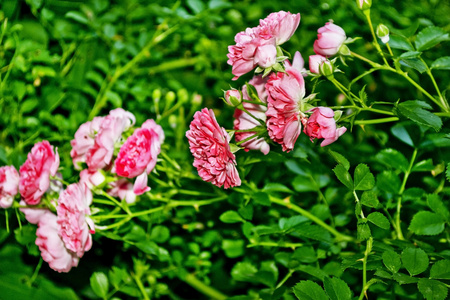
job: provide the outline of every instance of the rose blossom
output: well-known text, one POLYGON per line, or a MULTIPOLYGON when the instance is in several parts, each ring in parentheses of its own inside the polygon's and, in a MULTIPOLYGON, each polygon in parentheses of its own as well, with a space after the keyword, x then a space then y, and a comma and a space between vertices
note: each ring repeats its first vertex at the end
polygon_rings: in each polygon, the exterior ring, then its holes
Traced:
POLYGON ((135 122, 135 118, 133 114, 120 108, 110 111, 110 114, 104 118, 100 126, 100 128, 95 138, 94 145, 89 148, 86 154, 86 163, 91 171, 105 168, 105 167, 109 166, 113 156, 115 143, 119 141, 122 136, 122 133, 131 127, 135 122))
POLYGON ((194 115, 194 119, 190 124, 190 130, 186 131, 186 136, 189 140, 190 150, 194 157, 194 161, 193 165, 197 168, 199 175, 203 180, 211 183, 219 187, 224 186, 225 189, 235 186, 239 186, 241 183, 236 167, 235 157, 230 148, 229 143, 230 137, 224 128, 221 128, 217 122, 213 111, 203 107, 202 111, 197 111, 194 115))
POLYGON ((43 260, 47 262, 52 269, 59 272, 69 272, 72 267, 76 267, 78 265, 79 259, 76 254, 68 250, 58 233, 57 216, 47 210, 39 221, 36 233, 37 237, 35 243, 39 248, 43 260))
POLYGON ((285 73, 281 72, 271 74, 266 85, 266 89, 268 94, 268 108, 266 112, 267 119, 266 123, 269 135, 272 140, 282 145, 283 151, 288 152, 292 150, 297 139, 301 131, 302 121, 304 121, 304 116, 300 109, 301 102, 305 95, 305 89, 303 76, 298 68, 301 64, 296 61, 302 57, 299 53, 295 55, 292 66, 288 63, 284 64, 286 68, 285 73))
POLYGON ((325 107, 317 107, 310 110, 312 114, 309 118, 305 126, 304 131, 310 138, 311 142, 316 138, 320 139, 322 138, 324 139, 321 144, 322 147, 330 144, 337 140, 339 137, 345 133, 347 129, 344 127, 336 128, 336 123, 334 117, 334 112, 331 108, 325 107))
POLYGON ((48 189, 50 186, 50 176, 55 176, 60 162, 57 150, 53 151, 53 148, 48 141, 41 141, 43 142, 36 143, 28 154, 27 159, 23 165, 19 169, 20 174, 19 189, 21 196, 28 205, 35 205, 39 203, 42 196, 48 189))
POLYGON ((76 183, 68 186, 60 195, 58 200, 57 213, 58 232, 64 242, 67 249, 77 254, 78 257, 82 257, 85 251, 88 251, 92 245, 92 232, 89 227, 93 228, 93 224, 91 220, 88 216, 91 214, 89 206, 92 201, 92 193, 85 183, 76 183))
MULTIPOLYGON (((27 207, 20 207, 19 210, 24 214, 25 218, 29 223, 34 224, 38 224, 41 218, 46 215, 47 212, 51 211, 47 208, 27 207)), ((19 204, 22 206, 26 206, 27 205, 22 199, 19 204)))
POLYGON ((12 204, 15 196, 18 192, 19 180, 19 174, 16 169, 12 166, 4 166, 0 168, 0 208, 9 208, 12 204))
POLYGON ((326 61, 326 57, 325 57, 321 55, 313 55, 309 56, 309 68, 311 72, 311 73, 320 74, 320 72, 319 68, 321 64, 325 61, 326 61))
POLYGON ((112 188, 111 189, 107 191, 110 196, 114 197, 118 197, 122 200, 125 200, 129 204, 134 203, 136 200, 136 195, 133 190, 133 184, 126 179, 125 178, 121 178, 121 179, 111 183, 110 184, 112 188))
MULTIPOLYGON (((234 115, 234 130, 245 130, 254 128, 261 125, 257 120, 245 112, 239 109, 236 109, 234 115)), ((269 144, 262 138, 256 137, 239 145, 244 147, 246 151, 251 150, 259 150, 266 155, 270 150, 269 144)), ((264 78, 260 75, 252 78, 248 83, 254 86, 258 94, 260 100, 265 103, 267 102, 267 94, 264 87, 268 77, 264 78)), ((260 119, 265 122, 266 118, 265 111, 267 110, 266 106, 244 102, 243 103, 243 107, 255 117, 260 119)), ((235 132, 235 141, 238 142, 244 140, 257 132, 235 132)), ((247 90, 247 86, 244 85, 242 89, 243 99, 247 100, 251 100, 247 90)))
POLYGON ((154 120, 148 120, 142 124, 141 128, 135 130, 122 146, 115 162, 115 172, 120 176, 130 178, 138 177, 135 182, 134 191, 137 196, 151 189, 147 185, 147 175, 152 171, 156 164, 157 158, 161 149, 161 144, 164 139, 164 134, 161 126, 156 124, 154 120))
POLYGON ((317 54, 328 57, 333 56, 338 53, 339 49, 343 43, 346 39, 346 35, 344 30, 339 26, 336 25, 331 22, 327 22, 324 26, 318 29, 318 39, 314 43, 314 52, 317 54))
POLYGON ((93 146, 95 141, 95 136, 100 129, 101 124, 105 117, 96 117, 91 121, 87 122, 81 125, 76 132, 74 138, 71 142, 72 149, 70 153, 76 170, 82 169, 79 164, 81 162, 86 162, 86 154, 89 148, 93 146))
POLYGON ((98 186, 102 184, 106 179, 102 172, 101 172, 97 170, 92 171, 88 169, 85 169, 80 172, 80 183, 84 183, 85 184, 91 189, 98 186))
POLYGON ((284 43, 290 39, 298 27, 300 22, 300 13, 294 14, 288 12, 280 11, 278 12, 272 13, 264 19, 260 21, 259 31, 259 35, 266 35, 266 38, 270 38, 274 37, 276 45, 280 45, 284 43))

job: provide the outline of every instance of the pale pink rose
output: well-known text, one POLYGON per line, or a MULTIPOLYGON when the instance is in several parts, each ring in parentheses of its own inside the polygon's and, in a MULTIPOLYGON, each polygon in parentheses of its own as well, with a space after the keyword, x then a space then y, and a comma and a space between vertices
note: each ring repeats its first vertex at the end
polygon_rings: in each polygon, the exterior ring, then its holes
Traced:
POLYGON ((325 61, 326 61, 326 57, 325 57, 321 55, 313 55, 309 56, 309 68, 311 72, 311 73, 320 74, 320 72, 319 68, 321 64, 325 61))
POLYGON ((217 122, 213 111, 206 108, 194 113, 194 119, 190 124, 190 129, 186 133, 186 137, 188 138, 191 152, 194 157, 194 165, 197 169, 200 177, 205 181, 210 182, 219 187, 224 186, 225 189, 240 185, 241 183, 236 167, 235 157, 230 148, 229 143, 230 137, 224 128, 220 127, 217 122))
POLYGON ((246 31, 239 32, 235 37, 236 45, 230 46, 228 48, 229 52, 227 55, 228 59, 227 63, 232 66, 232 72, 235 76, 233 80, 237 79, 241 76, 251 71, 259 64, 262 68, 270 67, 271 62, 276 63, 276 54, 275 41, 273 38, 265 39, 257 35, 257 28, 247 28, 246 31))
POLYGON ((280 45, 284 43, 290 39, 296 30, 299 25, 300 21, 300 13, 294 14, 289 12, 281 11, 280 12, 272 13, 269 16, 262 20, 260 20, 259 35, 263 36, 266 38, 275 38, 276 45, 280 45))
POLYGON ((106 179, 102 172, 101 172, 97 170, 92 171, 88 169, 85 169, 80 172, 80 183, 84 183, 85 184, 91 189, 98 186, 102 184, 106 179))
POLYGON ((147 186, 147 175, 152 171, 156 164, 157 158, 161 149, 161 144, 164 139, 164 134, 161 126, 156 124, 154 120, 147 120, 142 126, 141 128, 135 130, 122 146, 115 161, 115 172, 120 176, 129 178, 133 178, 137 177, 137 183, 135 187, 135 194, 139 195, 149 190, 147 186))
POLYGON ((10 208, 18 191, 19 183, 19 174, 16 169, 12 166, 4 166, 0 168, 0 208, 10 208))
MULTIPOLYGON (((42 217, 46 215, 46 213, 51 211, 47 208, 40 208, 32 206, 28 206, 30 207, 20 207, 19 210, 24 214, 25 218, 29 223, 34 224, 38 224, 38 223, 42 217)), ((22 199, 19 204, 22 206, 26 206, 27 205, 22 199)))
POLYGON ((68 250, 58 233, 57 216, 47 210, 43 216, 40 219, 36 233, 37 237, 35 243, 39 248, 43 260, 47 262, 52 269, 59 272, 69 272, 72 267, 76 267, 78 265, 79 259, 76 254, 68 250))
POLYGON ((294 59, 292 66, 288 63, 285 64, 286 68, 286 73, 279 72, 271 74, 266 85, 266 89, 268 94, 268 104, 266 113, 267 119, 266 123, 269 135, 272 140, 282 145, 283 151, 290 152, 294 147, 294 145, 301 131, 302 122, 304 117, 300 110, 300 105, 305 95, 305 88, 303 76, 298 68, 301 64, 294 59))
POLYGON ((322 138, 324 139, 321 144, 322 147, 330 144, 337 140, 339 137, 345 133, 347 129, 344 127, 336 128, 336 123, 334 117, 334 112, 331 108, 325 107, 316 107, 309 111, 313 113, 309 118, 305 126, 304 131, 310 138, 311 142, 316 138, 320 139, 322 138))
POLYGON ((76 132, 74 140, 71 141, 72 150, 71 150, 70 154, 72 158, 75 169, 79 170, 81 168, 79 163, 86 162, 86 154, 89 148, 94 145, 95 137, 100 128, 102 122, 105 117, 96 117, 91 121, 87 122, 81 125, 76 132))
POLYGON ((336 25, 331 22, 327 22, 324 26, 318 29, 318 39, 314 43, 314 52, 323 56, 329 57, 337 54, 341 46, 346 39, 346 35, 344 30, 339 26, 336 25))
POLYGON ((105 168, 109 166, 111 162, 114 153, 114 149, 116 142, 120 141, 123 132, 127 130, 134 125, 135 121, 134 115, 120 108, 110 111, 110 114, 103 119, 99 130, 95 138, 94 145, 89 148, 86 154, 86 163, 91 171, 105 168))
POLYGON ((53 151, 53 148, 48 141, 42 141, 34 145, 25 162, 19 169, 20 174, 19 189, 21 195, 24 201, 29 205, 35 205, 39 203, 43 194, 50 188, 50 176, 55 176, 60 162, 57 150, 53 151))
POLYGON ((92 202, 92 194, 89 188, 83 183, 76 183, 68 186, 60 195, 58 200, 57 213, 58 232, 64 242, 67 249, 77 254, 77 256, 81 258, 83 256, 84 252, 90 250, 92 243, 92 236, 93 230, 89 229, 94 227, 89 215, 91 214, 89 206, 92 202))
POLYGON ((117 197, 121 199, 121 200, 125 200, 128 204, 134 203, 136 200, 136 195, 133 190, 133 184, 126 179, 122 178, 114 182, 110 183, 112 189, 108 190, 108 194, 112 196, 113 197, 117 197))
MULTIPOLYGON (((239 109, 236 109, 234 115, 234 130, 246 130, 261 126, 261 123, 245 112, 239 109)), ((246 151, 251 150, 259 150, 266 155, 271 150, 269 145, 263 137, 258 138, 256 137, 239 145, 244 147, 246 151)), ((254 86, 261 101, 266 102, 267 100, 267 94, 265 90, 265 85, 268 77, 264 78, 260 75, 252 78, 249 82, 249 84, 254 86)), ((265 122, 266 118, 265 111, 267 110, 266 106, 244 102, 243 103, 243 107, 255 117, 265 122)), ((255 132, 235 132, 235 141, 238 142, 246 139, 255 134, 255 132)), ((244 85, 242 89, 243 99, 247 100, 251 100, 247 91, 247 86, 244 85)))

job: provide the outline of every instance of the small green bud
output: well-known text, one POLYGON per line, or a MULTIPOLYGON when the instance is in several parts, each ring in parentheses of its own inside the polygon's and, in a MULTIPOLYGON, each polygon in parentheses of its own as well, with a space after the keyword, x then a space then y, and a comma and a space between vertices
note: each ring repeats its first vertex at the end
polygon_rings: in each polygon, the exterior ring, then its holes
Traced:
POLYGON ((176 97, 176 95, 173 91, 169 91, 165 96, 166 105, 169 106, 171 105, 169 104, 172 104, 176 97))
POLYGON ((178 90, 177 93, 178 101, 183 102, 181 103, 187 102, 188 98, 188 92, 187 90, 183 88, 183 89, 178 90))
POLYGON ((362 11, 370 9, 372 4, 372 0, 356 0, 356 3, 359 9, 364 10, 362 11))
POLYGON ((157 102, 160 100, 161 96, 161 90, 159 89, 155 89, 154 91, 153 89, 152 96, 153 100, 157 102))
POLYGON ((386 25, 382 24, 379 24, 376 30, 376 34, 381 40, 384 44, 388 43, 389 41, 389 29, 386 25))
POLYGON ((322 63, 319 68, 320 74, 324 76, 329 80, 333 80, 334 79, 334 75, 333 75, 335 68, 332 62, 327 60, 322 63))

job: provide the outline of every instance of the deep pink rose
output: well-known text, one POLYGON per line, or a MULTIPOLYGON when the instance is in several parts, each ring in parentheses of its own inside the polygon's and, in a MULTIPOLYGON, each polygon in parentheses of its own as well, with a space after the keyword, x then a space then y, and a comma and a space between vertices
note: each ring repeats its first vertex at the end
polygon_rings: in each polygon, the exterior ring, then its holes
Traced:
MULTIPOLYGON (((251 116, 245 112, 239 109, 236 109, 234 115, 234 130, 245 130, 254 128, 261 125, 259 121, 256 120, 251 116)), ((239 145, 244 147, 246 151, 251 150, 259 150, 266 155, 270 151, 270 147, 263 137, 258 138, 256 137, 239 145)), ((249 82, 249 84, 254 86, 258 94, 259 99, 265 103, 267 100, 267 94, 265 90, 265 85, 268 77, 264 78, 260 75, 252 78, 249 82)), ((260 119, 265 122, 266 118, 265 111, 268 109, 263 105, 254 104, 243 102, 243 107, 255 117, 260 119)), ((238 142, 250 137, 256 133, 254 132, 235 132, 235 141, 238 142)), ((245 84, 242 89, 243 99, 247 100, 251 100, 248 94, 245 84)))
POLYGON ((103 119, 99 130, 95 138, 94 145, 89 148, 86 154, 86 163, 91 171, 102 169, 108 166, 111 162, 114 152, 115 143, 121 139, 122 133, 134 125, 135 121, 134 115, 120 108, 110 111, 110 114, 103 119))
POLYGON ((340 27, 328 21, 324 26, 318 29, 318 39, 314 43, 314 52, 323 56, 329 57, 337 54, 341 46, 346 39, 346 35, 344 30, 340 27))
POLYGON ((0 168, 0 208, 8 208, 12 205, 14 198, 18 192, 19 180, 19 174, 16 169, 12 166, 4 166, 0 168))
POLYGON ((90 227, 94 228, 93 224, 89 216, 91 214, 89 206, 92 202, 92 194, 89 188, 83 183, 76 183, 68 186, 60 195, 58 200, 57 213, 58 232, 64 242, 66 248, 75 253, 81 258, 86 250, 87 251, 92 247, 92 239, 90 227))
POLYGON ((47 210, 44 215, 40 219, 36 233, 37 237, 35 243, 39 248, 43 260, 47 262, 52 269, 59 272, 69 272, 72 267, 76 267, 78 265, 79 259, 76 254, 68 250, 58 233, 57 216, 47 210))
POLYGON ((311 72, 311 73, 320 74, 320 72, 319 68, 321 64, 325 61, 326 61, 326 57, 325 57, 321 55, 313 55, 309 56, 309 68, 311 72))
MULTIPOLYGON (((303 76, 298 68, 301 65, 295 58, 291 67, 289 63, 285 64, 286 68, 286 73, 279 72, 271 74, 266 85, 266 89, 268 94, 268 108, 266 112, 267 119, 266 123, 269 135, 272 140, 282 145, 283 151, 288 152, 292 150, 297 139, 301 131, 302 122, 304 117, 300 110, 300 105, 305 95, 305 88, 303 76)), ((302 57, 298 54, 297 59, 302 57)))
POLYGON ((230 148, 229 143, 230 137, 224 128, 221 128, 217 122, 213 111, 205 108, 194 113, 194 119, 190 125, 190 129, 186 133, 189 143, 191 152, 194 157, 194 165, 197 169, 200 177, 205 181, 210 182, 219 187, 224 186, 225 189, 240 185, 241 183, 236 167, 235 157, 230 148))
POLYGON ((135 190, 135 194, 139 195, 151 189, 147 185, 147 175, 152 171, 156 164, 157 158, 161 149, 161 144, 164 139, 164 134, 161 126, 156 124, 154 120, 147 120, 142 126, 141 128, 135 130, 122 146, 115 161, 115 172, 120 176, 130 178, 138 177, 136 181, 135 190))
POLYGON ((87 122, 81 125, 78 129, 75 134, 75 138, 71 142, 72 149, 70 153, 74 165, 77 170, 81 169, 79 162, 86 162, 86 154, 89 148, 94 145, 95 137, 100 128, 102 122, 105 117, 96 117, 91 121, 87 122))
POLYGON ((34 145, 25 162, 19 169, 20 174, 19 189, 21 196, 28 205, 35 205, 39 203, 42 196, 50 187, 50 176, 55 176, 60 162, 57 150, 53 151, 53 148, 48 141, 42 141, 34 145))
POLYGON ((309 118, 305 126, 304 131, 310 138, 312 142, 316 138, 320 139, 322 138, 324 139, 321 144, 322 147, 330 144, 337 140, 339 137, 345 133, 347 129, 344 127, 336 128, 336 123, 334 117, 334 112, 331 108, 325 107, 317 107, 310 110, 312 114, 309 118))
POLYGON ((117 197, 121 199, 121 200, 125 200, 128 204, 134 203, 136 200, 136 195, 134 192, 133 188, 133 184, 126 179, 122 178, 110 184, 112 188, 107 193, 113 197, 117 197))
POLYGON ((290 39, 296 30, 299 25, 300 21, 300 13, 294 14, 289 12, 281 11, 280 12, 272 13, 269 16, 262 20, 260 20, 259 35, 263 36, 266 38, 274 38, 276 45, 280 45, 284 43, 290 39))

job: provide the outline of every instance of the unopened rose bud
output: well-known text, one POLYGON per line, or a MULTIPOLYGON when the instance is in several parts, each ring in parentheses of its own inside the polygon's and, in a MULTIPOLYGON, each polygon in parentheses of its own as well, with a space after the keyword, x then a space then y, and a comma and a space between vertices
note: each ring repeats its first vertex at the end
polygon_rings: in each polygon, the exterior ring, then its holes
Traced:
POLYGON ((351 52, 347 45, 343 44, 339 49, 339 52, 338 53, 343 56, 350 56, 351 54, 351 52))
POLYGON ((236 89, 232 89, 230 90, 225 91, 224 95, 224 99, 225 103, 231 106, 235 107, 242 103, 242 96, 240 91, 236 89))
POLYGON ((334 79, 334 75, 333 75, 335 68, 332 62, 330 61, 325 61, 319 66, 320 74, 326 77, 327 79, 332 80, 334 79))
POLYGON ((372 0, 356 0, 357 5, 359 9, 364 10, 362 11, 370 9, 372 4, 372 0))
POLYGON ((378 36, 381 40, 384 44, 385 44, 389 42, 389 29, 386 25, 382 24, 379 24, 376 30, 377 37, 378 36))

